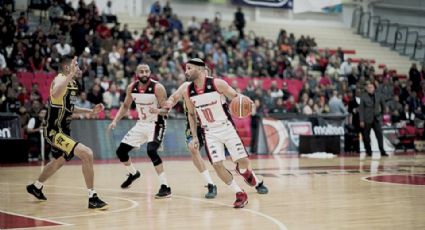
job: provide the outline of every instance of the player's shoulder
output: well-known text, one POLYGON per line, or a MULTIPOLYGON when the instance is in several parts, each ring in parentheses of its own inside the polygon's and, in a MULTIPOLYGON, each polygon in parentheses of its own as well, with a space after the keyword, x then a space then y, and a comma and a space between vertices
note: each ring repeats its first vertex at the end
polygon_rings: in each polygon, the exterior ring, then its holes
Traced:
POLYGON ((156 88, 160 87, 158 88, 164 88, 165 89, 164 85, 158 81, 151 79, 151 85, 152 83, 155 87, 156 88))
POLYGON ((184 89, 188 87, 188 86, 192 84, 192 82, 191 82, 185 81, 187 82, 183 82, 180 86, 179 88, 184 89))
POLYGON ((133 81, 129 83, 127 87, 128 88, 126 89, 131 91, 138 82, 139 81, 133 81))

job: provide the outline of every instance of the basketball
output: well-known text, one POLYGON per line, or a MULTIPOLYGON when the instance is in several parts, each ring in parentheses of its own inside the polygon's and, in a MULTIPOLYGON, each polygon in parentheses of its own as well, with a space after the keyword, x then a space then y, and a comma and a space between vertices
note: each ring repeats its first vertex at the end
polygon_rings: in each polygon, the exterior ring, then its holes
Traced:
POLYGON ((233 99, 230 104, 230 110, 233 116, 240 118, 243 118, 247 117, 251 114, 252 110, 252 104, 250 100, 246 97, 242 96, 238 96, 233 99))

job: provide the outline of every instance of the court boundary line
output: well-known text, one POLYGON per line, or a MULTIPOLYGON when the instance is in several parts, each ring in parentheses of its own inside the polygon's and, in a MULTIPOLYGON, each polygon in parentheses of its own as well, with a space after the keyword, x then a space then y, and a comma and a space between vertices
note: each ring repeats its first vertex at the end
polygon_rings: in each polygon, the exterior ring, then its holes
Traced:
POLYGON ((366 176, 361 178, 361 181, 363 181, 371 183, 376 183, 389 185, 396 186, 404 186, 407 188, 411 187, 416 188, 425 188, 425 185, 407 184, 397 183, 385 182, 369 180, 367 179, 368 177, 381 176, 393 176, 391 175, 398 176, 403 176, 412 175, 410 174, 378 174, 380 175, 366 176))
MULTIPOLYGON (((266 214, 262 213, 262 212, 247 208, 242 208, 239 210, 246 212, 253 213, 251 214, 257 215, 266 219, 278 226, 280 230, 288 230, 285 224, 284 224, 275 218, 266 214)), ((172 197, 200 202, 204 203, 208 203, 220 206, 233 207, 233 206, 219 202, 197 198, 178 195, 173 194, 172 197)), ((93 213, 76 215, 74 216, 65 216, 65 218, 72 218, 86 216, 94 216, 106 214, 113 212, 114 211, 110 211, 106 210, 105 211, 93 213)), ((80 189, 84 189, 86 188, 80 187, 65 186, 57 185, 46 185, 52 187, 63 188, 80 189)), ((96 190, 101 190, 113 192, 124 192, 118 189, 102 188, 96 188, 96 190)), ((134 191, 124 191, 127 193, 133 193, 145 195, 149 193, 134 191)), ((0 184, 19 185, 23 185, 25 184, 4 183, 0 183, 0 184)), ((126 210, 132 209, 136 207, 126 208, 126 210)), ((63 217, 53 217, 56 219, 60 219, 63 217)), ((81 194, 73 194, 76 195, 83 195, 81 194)), ((113 197, 111 196, 104 196, 107 197, 113 197)), ((59 194, 57 193, 51 193, 54 194, 59 194)), ((122 199, 127 199, 126 197, 122 199)), ((117 211, 115 209, 115 214, 117 211)), ((18 193, 13 193, 16 194, 18 193)))

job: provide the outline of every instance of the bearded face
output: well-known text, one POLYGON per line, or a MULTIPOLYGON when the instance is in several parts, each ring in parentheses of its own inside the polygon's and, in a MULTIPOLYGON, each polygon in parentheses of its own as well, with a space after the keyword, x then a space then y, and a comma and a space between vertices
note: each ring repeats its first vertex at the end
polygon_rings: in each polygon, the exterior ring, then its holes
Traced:
POLYGON ((143 66, 139 66, 137 70, 137 76, 138 80, 144 84, 147 83, 150 77, 151 72, 150 71, 149 67, 145 65, 141 65, 143 66))

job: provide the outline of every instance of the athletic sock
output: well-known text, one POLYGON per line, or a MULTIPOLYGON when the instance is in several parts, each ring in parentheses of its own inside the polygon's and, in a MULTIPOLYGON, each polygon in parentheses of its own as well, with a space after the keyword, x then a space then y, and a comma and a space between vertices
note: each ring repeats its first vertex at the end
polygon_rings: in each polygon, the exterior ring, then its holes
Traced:
POLYGON ((131 162, 130 165, 126 166, 126 167, 128 171, 131 175, 135 175, 137 172, 137 171, 133 164, 131 162))
POLYGON ((96 193, 95 189, 88 189, 89 195, 88 193, 89 198, 92 198, 95 193, 96 195, 96 193))
POLYGON ((231 182, 229 185, 235 192, 235 193, 242 192, 242 190, 239 186, 235 181, 233 178, 231 182))
POLYGON ((204 178, 204 179, 207 183, 208 184, 213 184, 214 186, 214 184, 210 175, 209 170, 205 170, 201 173, 204 178))
POLYGON ((43 183, 42 183, 37 180, 37 181, 34 182, 34 186, 38 189, 41 189, 43 187, 43 183))
POLYGON ((168 188, 168 184, 165 172, 162 172, 162 173, 157 176, 159 176, 159 180, 161 185, 163 184, 167 186, 168 188))

